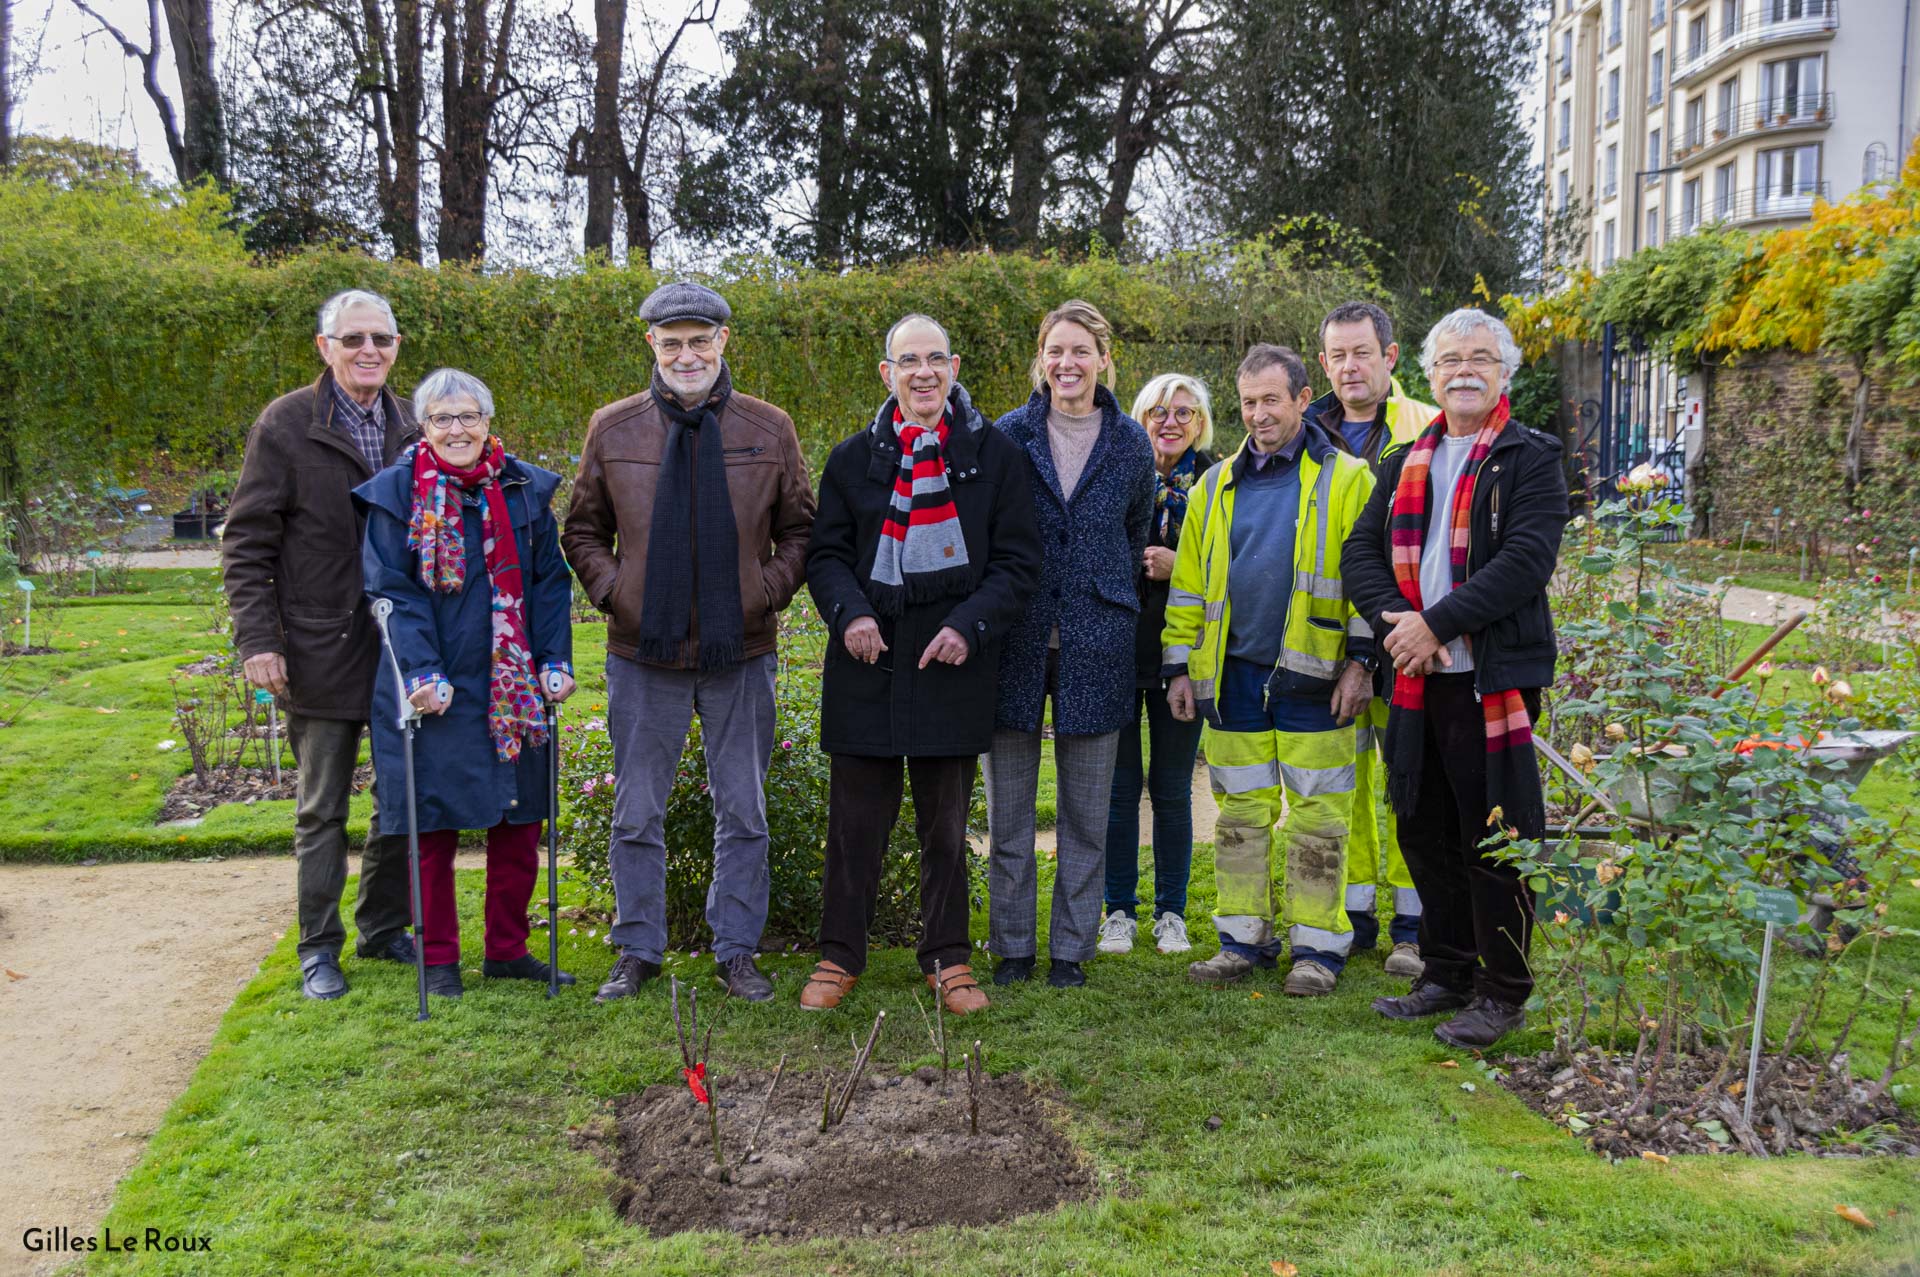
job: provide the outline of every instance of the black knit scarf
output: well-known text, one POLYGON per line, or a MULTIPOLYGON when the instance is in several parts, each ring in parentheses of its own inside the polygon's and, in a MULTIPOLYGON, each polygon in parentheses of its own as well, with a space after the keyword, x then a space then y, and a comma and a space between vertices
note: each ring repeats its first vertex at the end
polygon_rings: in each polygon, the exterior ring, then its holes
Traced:
POLYGON ((691 410, 681 406, 655 369, 651 391, 670 423, 650 526, 638 651, 641 660, 662 664, 683 665, 686 645, 694 637, 693 605, 698 600, 697 665, 702 671, 722 668, 744 660, 744 627, 738 565, 738 537, 725 470, 721 432, 717 416, 731 392, 730 374, 723 362, 718 380, 704 403, 691 410))

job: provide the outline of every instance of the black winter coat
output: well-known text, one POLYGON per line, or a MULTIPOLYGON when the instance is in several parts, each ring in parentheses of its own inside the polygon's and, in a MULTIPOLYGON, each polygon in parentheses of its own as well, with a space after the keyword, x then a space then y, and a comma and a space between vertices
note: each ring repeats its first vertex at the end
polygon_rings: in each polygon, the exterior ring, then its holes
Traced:
MULTIPOLYGON (((1142 606, 1136 633, 1135 656, 1135 682, 1137 688, 1156 689, 1163 686, 1161 637, 1170 590, 1170 580, 1153 580, 1148 578, 1142 563, 1136 575, 1142 606)), ((1157 506, 1150 525, 1148 545, 1178 550, 1179 526, 1173 526, 1163 535, 1157 506)), ((1213 466, 1214 460, 1209 454, 1196 448, 1194 452, 1196 461, 1195 480, 1213 466)))
POLYGON ((984 422, 958 384, 948 398, 952 428, 945 448, 949 485, 970 562, 981 570, 977 585, 969 595, 907 605, 897 617, 880 616, 865 592, 900 463, 900 445, 892 424, 895 402, 890 396, 875 416, 880 428, 865 427, 833 448, 819 481, 818 506, 805 562, 807 585, 831 633, 822 681, 821 748, 826 752, 872 757, 977 756, 990 748, 1005 635, 1023 613, 1039 578, 1042 557, 1033 506, 1029 464, 1019 448, 984 422), (864 615, 876 618, 888 650, 872 665, 849 656, 841 639, 847 626, 864 615), (958 667, 936 662, 918 669, 919 657, 941 628, 949 626, 966 636, 973 650, 958 667))
MULTIPOLYGON (((1422 612, 1429 627, 1442 644, 1464 634, 1471 636, 1477 690, 1483 693, 1511 688, 1542 688, 1553 682, 1557 648, 1547 596, 1569 510, 1561 443, 1554 436, 1514 423, 1502 432, 1479 470, 1470 517, 1468 573, 1465 583, 1422 612)), ((1394 494, 1410 448, 1398 448, 1383 459, 1374 492, 1344 546, 1341 569, 1350 599, 1382 640, 1393 628, 1381 621, 1382 612, 1405 610, 1405 601, 1394 578, 1388 528, 1394 494)), ((1382 666, 1390 669, 1390 659, 1382 649, 1382 666)))

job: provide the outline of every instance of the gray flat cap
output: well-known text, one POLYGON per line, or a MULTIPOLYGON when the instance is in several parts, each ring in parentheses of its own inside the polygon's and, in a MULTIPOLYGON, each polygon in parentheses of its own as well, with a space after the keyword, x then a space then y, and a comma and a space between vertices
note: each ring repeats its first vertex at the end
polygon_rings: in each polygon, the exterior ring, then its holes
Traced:
POLYGON ((731 309, 723 297, 713 289, 696 283, 677 282, 660 286, 646 298, 639 311, 639 317, 650 325, 661 325, 679 322, 698 322, 718 326, 727 325, 731 315, 731 309))

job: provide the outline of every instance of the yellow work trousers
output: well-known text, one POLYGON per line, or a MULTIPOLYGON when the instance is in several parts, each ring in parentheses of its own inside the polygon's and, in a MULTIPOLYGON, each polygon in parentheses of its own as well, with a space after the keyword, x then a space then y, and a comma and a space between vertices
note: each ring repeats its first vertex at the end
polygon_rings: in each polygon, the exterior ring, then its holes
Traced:
POLYGON ((1417 918, 1421 912, 1421 903, 1398 843, 1396 817, 1385 797, 1384 740, 1388 709, 1386 700, 1375 697, 1357 724, 1354 812, 1348 852, 1345 908, 1349 914, 1372 914, 1375 910, 1378 885, 1383 882, 1393 891, 1393 915, 1400 918, 1417 918))

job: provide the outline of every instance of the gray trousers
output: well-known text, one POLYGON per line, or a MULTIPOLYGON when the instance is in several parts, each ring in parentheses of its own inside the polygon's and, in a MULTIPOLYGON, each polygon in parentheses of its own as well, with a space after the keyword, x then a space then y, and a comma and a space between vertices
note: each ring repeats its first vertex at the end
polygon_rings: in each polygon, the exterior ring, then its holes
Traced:
POLYGON ((764 787, 775 734, 774 692, 778 658, 771 652, 720 671, 681 671, 645 665, 609 653, 607 660, 608 722, 615 755, 616 794, 609 856, 616 901, 611 941, 619 950, 654 963, 662 962, 667 941, 665 813, 694 713, 700 716, 709 788, 715 811, 714 870, 705 908, 716 958, 722 962, 757 951, 769 908, 768 830, 764 787))
MULTIPOLYGON (((318 953, 341 954, 346 936, 339 909, 347 871, 346 823, 353 776, 364 723, 287 715, 287 733, 297 766, 294 847, 297 871, 298 954, 303 958, 318 953)), ((359 935, 356 949, 363 957, 375 951, 407 927, 411 914, 406 837, 380 834, 377 800, 363 854, 354 919, 359 935)))
MULTIPOLYGON (((1084 962, 1095 954, 1104 885, 1106 835, 1119 732, 1093 736, 1057 736, 1053 742, 1057 778, 1056 869, 1050 916, 1049 953, 1054 960, 1084 962)), ((993 735, 991 752, 982 759, 989 819, 989 948, 1000 957, 1032 957, 1037 953, 1037 867, 1035 849, 1035 811, 1042 733, 998 729, 993 735)))

